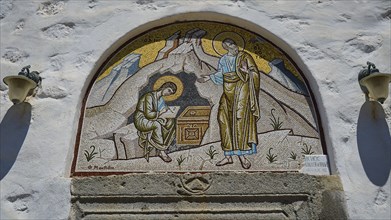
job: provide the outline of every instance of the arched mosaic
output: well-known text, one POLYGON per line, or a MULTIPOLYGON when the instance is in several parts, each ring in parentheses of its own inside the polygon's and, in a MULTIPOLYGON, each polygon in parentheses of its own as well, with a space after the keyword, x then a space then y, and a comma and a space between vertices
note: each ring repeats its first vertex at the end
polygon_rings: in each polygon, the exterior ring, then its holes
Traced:
POLYGON ((298 69, 280 49, 261 36, 239 27, 217 22, 197 21, 171 24, 153 29, 129 41, 109 59, 101 69, 91 87, 85 103, 80 127, 75 149, 75 156, 72 168, 73 175, 100 174, 159 171, 166 172, 201 172, 234 170, 263 171, 297 171, 301 169, 305 155, 324 154, 319 126, 308 88, 298 69))

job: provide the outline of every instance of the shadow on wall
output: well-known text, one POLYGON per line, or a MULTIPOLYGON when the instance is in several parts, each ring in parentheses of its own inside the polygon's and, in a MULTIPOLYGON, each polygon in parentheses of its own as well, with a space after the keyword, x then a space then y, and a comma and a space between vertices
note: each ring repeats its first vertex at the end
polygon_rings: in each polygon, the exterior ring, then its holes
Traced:
POLYGON ((32 108, 30 104, 24 102, 13 106, 8 110, 0 124, 0 181, 7 174, 12 167, 23 144, 26 136, 29 129, 31 117, 31 110, 32 108))
POLYGON ((382 106, 378 102, 372 101, 367 101, 362 105, 360 112, 357 127, 357 141, 360 158, 367 176, 370 181, 377 186, 384 186, 386 183, 390 174, 391 166, 391 143, 390 130, 385 119, 385 113, 382 106))

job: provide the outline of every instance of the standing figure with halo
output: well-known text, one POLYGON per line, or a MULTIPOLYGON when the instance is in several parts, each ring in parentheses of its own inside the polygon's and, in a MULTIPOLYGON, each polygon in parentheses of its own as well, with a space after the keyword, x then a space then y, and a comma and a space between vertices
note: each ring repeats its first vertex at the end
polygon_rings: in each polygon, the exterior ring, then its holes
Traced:
POLYGON ((220 99, 218 113, 218 120, 220 129, 221 145, 225 157, 216 164, 216 166, 223 166, 229 164, 233 164, 233 160, 232 156, 237 155, 243 168, 248 170, 251 166, 251 162, 245 156, 257 153, 256 148, 258 144, 257 129, 257 122, 260 117, 259 101, 260 81, 259 71, 254 60, 251 55, 243 50, 244 46, 244 41, 242 37, 235 33, 231 32, 223 32, 216 36, 213 42, 215 49, 217 42, 221 43, 222 48, 227 51, 224 55, 217 50, 215 51, 223 56, 219 60, 216 73, 202 76, 198 81, 202 83, 211 80, 214 84, 223 86, 223 93, 220 99), (222 41, 218 41, 217 38, 227 34, 231 34, 232 38, 226 38, 222 41), (243 44, 241 50, 233 38, 243 44))

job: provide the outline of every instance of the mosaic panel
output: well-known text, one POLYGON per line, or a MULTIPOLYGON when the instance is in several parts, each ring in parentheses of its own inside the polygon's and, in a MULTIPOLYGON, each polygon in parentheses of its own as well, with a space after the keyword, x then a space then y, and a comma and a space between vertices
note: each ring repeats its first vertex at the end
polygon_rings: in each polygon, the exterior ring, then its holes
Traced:
POLYGON ((198 21, 171 24, 151 30, 131 40, 109 59, 101 69, 92 85, 83 108, 83 115, 75 148, 75 156, 72 168, 73 175, 84 175, 137 172, 181 172, 238 171, 297 171, 302 167, 305 155, 324 154, 320 137, 320 131, 308 88, 296 67, 280 49, 262 37, 242 28, 223 23, 198 21))

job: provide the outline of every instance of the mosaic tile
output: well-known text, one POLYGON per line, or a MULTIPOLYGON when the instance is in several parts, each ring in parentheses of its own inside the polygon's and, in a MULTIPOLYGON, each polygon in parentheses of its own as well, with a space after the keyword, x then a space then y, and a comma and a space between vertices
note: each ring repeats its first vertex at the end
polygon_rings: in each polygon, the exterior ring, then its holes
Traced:
POLYGON ((129 41, 115 54, 111 56, 101 69, 92 85, 83 108, 83 114, 75 147, 75 156, 72 168, 73 175, 100 175, 139 172, 202 172, 225 171, 298 171, 303 165, 304 155, 313 154, 325 154, 322 144, 317 112, 309 89, 297 68, 286 54, 266 39, 250 31, 224 23, 198 21, 177 23, 156 28, 140 35, 129 41))

